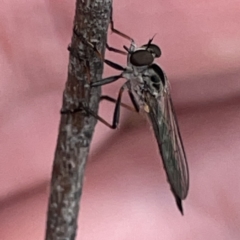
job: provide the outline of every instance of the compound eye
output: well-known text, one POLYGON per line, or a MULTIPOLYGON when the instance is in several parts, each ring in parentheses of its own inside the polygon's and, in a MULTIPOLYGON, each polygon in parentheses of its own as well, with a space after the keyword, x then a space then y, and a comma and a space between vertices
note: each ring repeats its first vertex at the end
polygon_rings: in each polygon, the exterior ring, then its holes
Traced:
POLYGON ((152 53, 154 53, 157 58, 161 56, 161 50, 157 45, 153 44, 148 44, 150 45, 146 44, 147 45, 143 45, 142 48, 147 48, 145 49, 152 53))
POLYGON ((138 67, 143 66, 149 65, 153 63, 154 59, 152 53, 148 52, 150 51, 144 50, 138 50, 134 52, 133 52, 130 57, 130 63, 133 65, 138 67))

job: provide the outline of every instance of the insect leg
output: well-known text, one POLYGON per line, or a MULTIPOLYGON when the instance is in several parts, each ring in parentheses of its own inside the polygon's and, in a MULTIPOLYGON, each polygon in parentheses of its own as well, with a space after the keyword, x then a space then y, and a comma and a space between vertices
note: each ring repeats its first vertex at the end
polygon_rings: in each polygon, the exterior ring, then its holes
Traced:
MULTIPOLYGON (((103 100, 105 100, 116 104, 117 101, 118 100, 107 95, 104 95, 100 97, 100 103, 103 100)), ((62 109, 61 114, 76 113, 81 111, 85 109, 83 107, 79 107, 73 110, 63 110, 62 109)), ((120 107, 123 107, 131 111, 135 112, 138 111, 134 108, 124 103, 119 104, 122 106, 120 107)))
MULTIPOLYGON (((106 59, 107 60, 104 60, 105 63, 111 67, 117 70, 121 71, 125 71, 127 69, 118 64, 106 59)), ((68 51, 79 60, 81 61, 83 60, 75 50, 70 46, 68 46, 68 51)), ((90 67, 88 63, 89 62, 85 63, 85 67, 87 72, 88 78, 90 79, 89 67, 90 69, 90 67)), ((112 81, 111 81, 112 77, 110 77, 110 82, 109 82, 109 78, 105 79, 103 79, 104 81, 103 83, 101 79, 101 85, 107 84, 107 83, 111 83, 112 81)), ((119 80, 118 79, 120 78, 120 74, 119 76, 118 74, 119 78, 115 78, 116 76, 112 79, 114 79, 113 81, 119 80)), ((93 85, 96 86, 100 86, 98 83, 97 85, 93 85)), ((89 79, 89 83, 90 81, 89 79)))
MULTIPOLYGON (((116 103, 117 101, 117 100, 109 96, 105 95, 104 95, 100 97, 100 101, 105 100, 110 101, 108 102, 116 103)), ((126 104, 122 103, 121 104, 120 103, 121 107, 123 107, 131 111, 134 111, 135 113, 136 109, 126 104)))
POLYGON ((122 78, 122 74, 114 76, 113 76, 103 79, 99 81, 93 82, 89 85, 91 85, 91 87, 96 87, 111 83, 121 78, 122 78))
POLYGON ((112 47, 107 44, 109 43, 106 43, 106 47, 108 50, 109 51, 119 53, 123 55, 127 55, 128 53, 122 50, 117 49, 112 47))
POLYGON ((113 11, 111 7, 110 20, 110 25, 112 32, 117 34, 123 37, 124 38, 129 39, 127 40, 133 41, 133 39, 127 35, 114 28, 113 15, 113 11))
POLYGON ((98 115, 88 107, 83 104, 80 104, 82 105, 78 108, 71 110, 61 110, 61 114, 73 114, 79 112, 84 111, 88 114, 92 115, 95 118, 100 121, 104 124, 110 128, 114 129, 112 125, 108 123, 108 122, 98 115))
POLYGON ((107 126, 113 129, 116 129, 118 125, 120 116, 120 110, 122 94, 124 91, 126 87, 125 83, 120 89, 119 91, 118 98, 117 98, 114 112, 113 117, 112 124, 110 124, 102 118, 96 114, 92 110, 88 108, 84 108, 84 110, 92 115, 107 126))
POLYGON ((115 129, 117 128, 119 122, 120 116, 120 110, 121 102, 122 94, 124 91, 126 87, 126 84, 125 84, 120 88, 119 92, 115 107, 113 118, 112 124, 112 128, 115 129))
POLYGON ((117 70, 124 71, 126 71, 126 68, 125 68, 120 65, 109 60, 105 59, 104 62, 109 66, 117 70))
POLYGON ((137 101, 134 96, 132 92, 130 91, 128 91, 129 96, 134 107, 137 113, 138 112, 140 111, 139 103, 138 105, 137 101))
MULTIPOLYGON (((117 34, 131 41, 132 41, 132 38, 121 32, 114 28, 113 16, 111 15, 113 15, 113 11, 111 7, 110 20, 110 27, 112 32, 117 34)), ((110 51, 118 53, 125 55, 127 55, 127 52, 114 48, 110 46, 106 43, 106 48, 110 51)))
POLYGON ((73 110, 63 110, 62 109, 61 114, 76 113, 84 110, 84 111, 93 116, 107 126, 112 129, 116 129, 118 125, 120 116, 120 106, 122 106, 128 108, 129 110, 133 110, 128 105, 121 103, 122 94, 126 87, 124 83, 119 92, 117 100, 107 96, 108 97, 104 97, 103 96, 102 101, 104 98, 116 103, 114 112, 113 117, 112 124, 109 123, 89 108, 83 104, 78 108, 73 110))
MULTIPOLYGON (((86 107, 83 106, 83 109, 90 114, 107 126, 112 129, 116 129, 118 125, 120 116, 120 106, 123 106, 128 108, 130 107, 126 105, 121 103, 122 94, 125 89, 125 85, 123 85, 120 90, 118 96, 117 100, 114 99, 110 97, 105 97, 105 99, 109 99, 111 101, 116 102, 114 113, 113 117, 112 124, 110 124, 105 120, 90 109, 86 107)), ((104 99, 103 97, 102 100, 104 99)))
POLYGON ((113 129, 117 128, 115 127, 109 123, 101 117, 94 112, 89 108, 85 106, 82 106, 82 110, 86 110, 84 111, 86 112, 94 117, 101 122, 107 126, 112 129, 113 129))
MULTIPOLYGON (((74 26, 73 31, 76 36, 80 39, 81 39, 81 41, 91 47, 100 59, 104 59, 100 52, 97 50, 96 43, 92 43, 83 38, 83 37, 79 31, 78 30, 77 26, 74 26)), ((110 51, 122 54, 123 55, 127 55, 127 51, 126 53, 125 51, 114 48, 108 45, 108 43, 106 43, 106 48, 110 51)))
MULTIPOLYGON (((100 59, 104 59, 100 52, 97 50, 96 43, 92 43, 88 41, 85 39, 84 38, 78 30, 78 28, 76 24, 73 29, 74 34, 84 43, 91 47, 100 59)), ((111 31, 121 36, 130 40, 133 40, 130 37, 122 33, 114 28, 114 26, 112 18, 112 8, 111 10, 110 21, 111 31)), ((109 46, 107 42, 106 44, 106 48, 110 51, 118 53, 123 55, 127 55, 128 53, 122 50, 120 50, 116 48, 109 46)))
MULTIPOLYGON (((130 98, 134 107, 134 108, 124 103, 120 103, 121 107, 123 107, 131 111, 135 112, 139 112, 140 110, 140 108, 134 96, 131 91, 128 91, 130 98)), ((117 99, 115 99, 107 95, 104 95, 100 97, 100 101, 105 100, 106 100, 113 103, 117 103, 117 99)))

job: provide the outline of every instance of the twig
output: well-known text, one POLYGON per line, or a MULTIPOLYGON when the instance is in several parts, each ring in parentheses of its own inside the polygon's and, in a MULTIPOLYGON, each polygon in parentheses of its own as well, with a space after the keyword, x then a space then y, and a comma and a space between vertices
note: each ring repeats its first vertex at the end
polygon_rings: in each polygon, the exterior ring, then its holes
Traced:
MULTIPOLYGON (((76 235, 78 214, 79 210, 79 203, 82 191, 85 166, 94 129, 97 119, 83 112, 64 114, 61 117, 59 132, 53 167, 51 183, 51 187, 48 210, 46 236, 45 240, 74 240, 76 235)), ((100 88, 89 88, 88 80, 96 81, 101 79, 103 68, 103 63, 92 49, 86 44, 86 40, 90 42, 94 41, 102 55, 105 49, 107 30, 110 15, 110 11, 112 0, 77 0, 74 24, 82 36, 82 39, 73 34, 71 45, 71 49, 75 49, 77 54, 70 54, 70 59, 68 69, 68 77, 63 96, 63 110, 69 110, 77 108, 83 103, 87 104, 94 112, 97 112, 100 95, 100 88)))

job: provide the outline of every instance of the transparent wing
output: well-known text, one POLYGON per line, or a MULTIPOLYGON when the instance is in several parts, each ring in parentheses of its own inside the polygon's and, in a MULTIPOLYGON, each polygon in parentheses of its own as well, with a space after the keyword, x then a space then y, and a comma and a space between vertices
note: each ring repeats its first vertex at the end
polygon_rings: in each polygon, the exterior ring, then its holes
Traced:
POLYGON ((145 91, 145 97, 146 103, 149 109, 148 115, 152 124, 154 131, 155 136, 157 141, 160 153, 162 157, 163 163, 167 176, 168 182, 170 183, 171 189, 175 197, 179 210, 183 213, 182 205, 181 200, 185 199, 188 193, 189 185, 189 174, 185 151, 183 145, 177 121, 172 102, 169 92, 165 94, 159 99, 157 99, 149 93, 145 91))

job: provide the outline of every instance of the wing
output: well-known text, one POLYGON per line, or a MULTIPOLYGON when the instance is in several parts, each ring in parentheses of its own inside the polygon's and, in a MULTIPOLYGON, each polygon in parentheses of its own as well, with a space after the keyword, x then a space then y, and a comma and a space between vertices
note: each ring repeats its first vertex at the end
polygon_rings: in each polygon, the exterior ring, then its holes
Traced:
POLYGON ((183 145, 176 117, 171 98, 170 94, 167 90, 159 100, 148 92, 145 92, 145 99, 149 110, 148 115, 152 124, 154 131, 155 136, 157 141, 160 153, 162 157, 163 163, 167 176, 168 182, 170 183, 171 189, 175 197, 177 205, 183 215, 183 212, 181 200, 185 199, 188 193, 189 185, 189 174, 185 151, 183 145))

